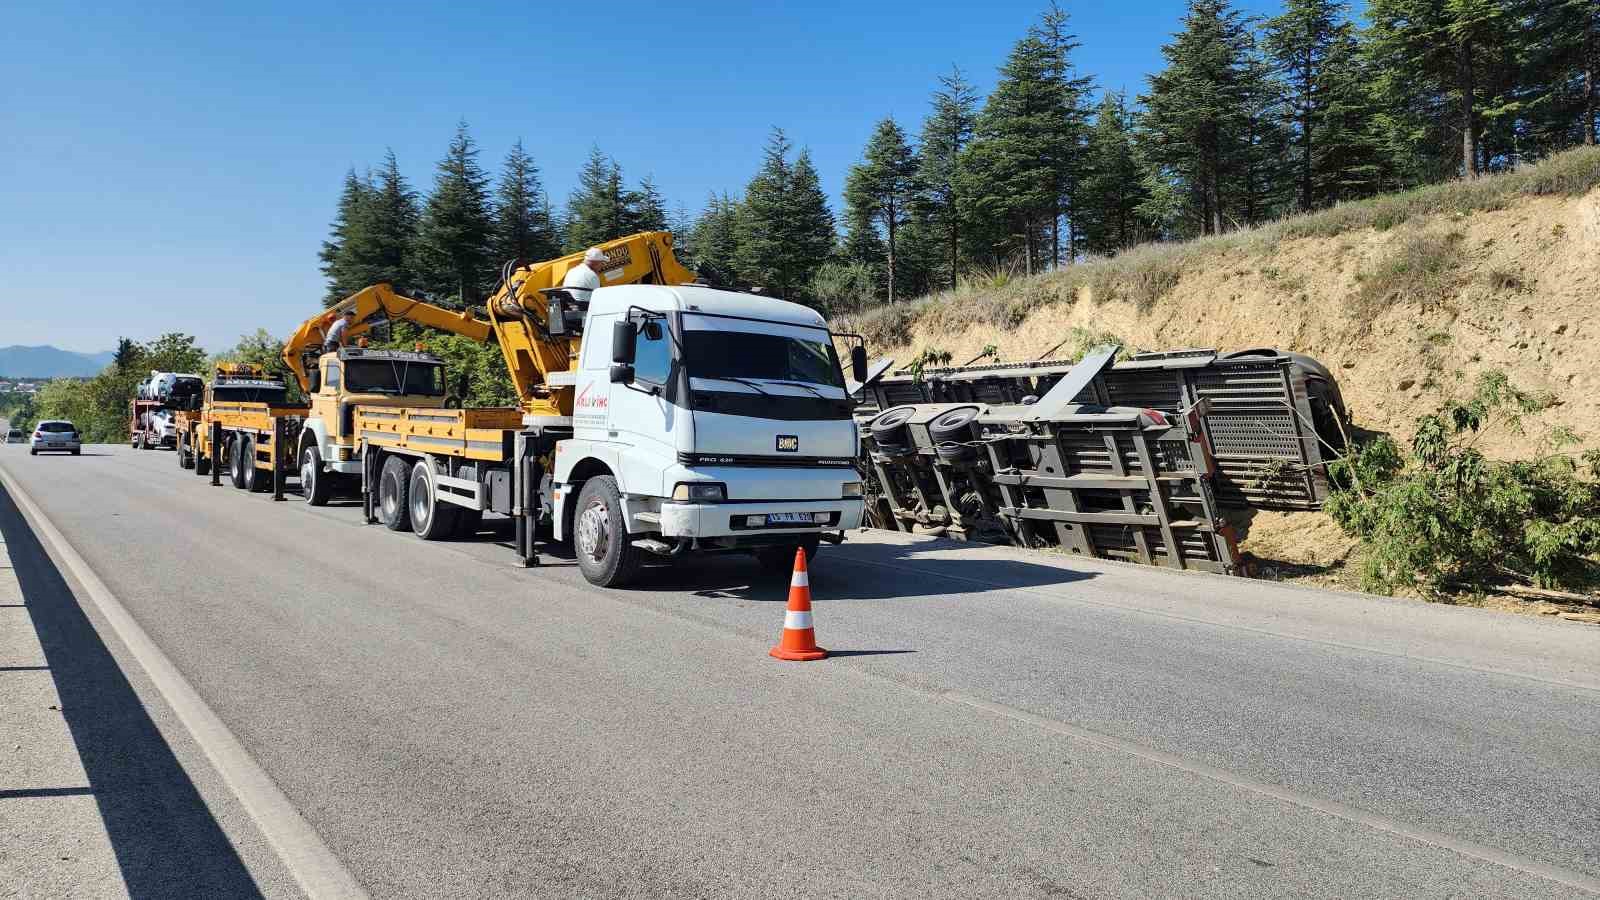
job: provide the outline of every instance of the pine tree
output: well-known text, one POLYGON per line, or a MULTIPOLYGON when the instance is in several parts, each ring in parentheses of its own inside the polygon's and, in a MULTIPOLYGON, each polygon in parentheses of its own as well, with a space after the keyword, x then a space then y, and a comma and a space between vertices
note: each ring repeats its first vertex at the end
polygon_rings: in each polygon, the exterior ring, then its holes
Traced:
POLYGON ((1075 213, 1087 252, 1109 255, 1132 246, 1144 237, 1137 208, 1148 199, 1142 183, 1143 172, 1135 157, 1131 117, 1126 106, 1126 95, 1120 92, 1108 92, 1102 98, 1087 137, 1087 170, 1075 213))
POLYGON ((353 281, 363 287, 378 283, 390 283, 402 291, 422 284, 414 270, 412 260, 420 215, 416 195, 400 172, 393 151, 388 150, 370 202, 365 204, 360 226, 346 243, 353 281))
POLYGON ((909 220, 915 185, 917 159, 901 128, 891 117, 880 121, 865 149, 863 163, 851 167, 844 192, 851 223, 858 227, 863 221, 882 228, 888 302, 897 300, 896 266, 897 232, 909 220))
POLYGON ((1600 124, 1600 4, 1592 0, 1525 0, 1529 14, 1530 46, 1529 72, 1534 73, 1534 83, 1530 85, 1528 131, 1536 152, 1550 152, 1574 144, 1595 145, 1600 124))
POLYGON ((1239 139, 1225 166, 1227 178, 1230 218, 1241 226, 1250 227, 1277 216, 1292 206, 1292 178, 1289 165, 1292 136, 1284 103, 1285 87, 1274 76, 1270 65, 1250 41, 1240 72, 1240 92, 1243 102, 1239 139))
POLYGON ((976 120, 977 96, 958 68, 953 67, 950 72, 939 77, 940 87, 932 96, 932 113, 924 120, 920 141, 921 146, 918 195, 931 231, 941 237, 945 245, 943 281, 951 288, 955 287, 961 260, 962 216, 959 190, 959 161, 963 151, 972 139, 976 120))
POLYGON ((1249 105, 1247 67, 1250 36, 1238 12, 1231 9, 1225 0, 1191 0, 1180 32, 1161 49, 1168 66, 1160 73, 1148 77, 1149 91, 1139 98, 1144 106, 1141 136, 1144 154, 1186 195, 1197 232, 1221 233, 1226 217, 1224 191, 1229 166, 1247 131, 1249 105))
POLYGON ((325 305, 331 305, 367 285, 356 283, 357 279, 349 269, 352 254, 346 251, 346 244, 363 225, 368 214, 365 206, 372 198, 374 190, 369 178, 358 177, 352 167, 347 172, 329 239, 323 242, 319 255, 321 270, 328 281, 328 292, 325 298, 325 305))
POLYGON ((505 160, 497 189, 491 261, 500 264, 513 260, 533 262, 554 258, 560 254, 560 245, 552 217, 548 199, 543 188, 538 169, 519 139, 512 147, 505 160))
POLYGON ((787 299, 804 300, 811 277, 817 267, 827 260, 834 243, 834 223, 808 151, 802 150, 791 164, 788 159, 792 146, 781 129, 774 129, 765 148, 763 165, 747 186, 738 221, 738 267, 743 278, 787 299))
POLYGON ((131 339, 123 337, 118 339, 118 345, 113 355, 112 367, 118 372, 129 373, 136 372, 142 365, 145 351, 143 346, 131 339))
POLYGON ((798 296, 809 299, 803 288, 809 284, 816 269, 827 260, 834 247, 836 239, 836 224, 808 149, 802 148, 796 157, 792 171, 791 193, 788 205, 792 215, 790 235, 795 251, 792 284, 801 286, 802 290, 798 296))
POLYGON ((416 245, 417 266, 424 286, 435 295, 455 297, 457 303, 464 305, 480 302, 494 279, 490 259, 493 224, 487 178, 476 161, 477 151, 464 121, 459 124, 446 155, 438 164, 434 189, 427 200, 420 224, 416 245))
POLYGON ((1497 79, 1486 77, 1492 69, 1506 65, 1505 54, 1519 31, 1504 0, 1371 0, 1368 6, 1371 51, 1380 68, 1381 77, 1397 120, 1410 120, 1414 146, 1410 149, 1422 160, 1435 160, 1435 169, 1445 169, 1444 161, 1450 155, 1439 138, 1452 133, 1459 141, 1455 167, 1464 178, 1473 179, 1487 167, 1479 144, 1485 113, 1497 120, 1504 112, 1505 97, 1485 88, 1497 79))
POLYGON ((663 199, 651 176, 647 176, 641 180, 638 190, 629 194, 626 202, 629 212, 629 228, 631 232, 667 230, 667 215, 663 199))
POLYGON ((580 172, 578 186, 570 195, 567 206, 566 235, 567 252, 576 252, 631 233, 632 216, 620 166, 605 156, 598 147, 594 147, 580 172))
POLYGON ((1020 248, 1028 274, 1039 266, 1041 244, 1059 202, 1057 161, 1052 143, 1058 133, 1059 89, 1050 79, 1054 63, 1053 52, 1036 34, 1029 34, 1014 46, 1000 72, 1000 79, 977 120, 974 139, 960 157, 958 185, 965 213, 996 263, 1020 248))
POLYGON ((696 265, 695 272, 710 284, 722 286, 733 286, 739 282, 738 269, 739 248, 738 235, 740 214, 738 201, 725 193, 719 196, 713 193, 708 198, 707 205, 688 236, 688 243, 696 265))
POLYGON ((1048 55, 1045 77, 1054 90, 1053 103, 1045 124, 1051 135, 1045 143, 1050 153, 1054 200, 1051 225, 1051 265, 1057 265, 1063 260, 1059 228, 1065 216, 1068 229, 1065 259, 1070 262, 1076 255, 1076 240, 1073 222, 1076 192, 1084 173, 1083 145, 1086 133, 1088 112, 1085 101, 1092 79, 1076 76, 1071 53, 1081 46, 1076 37, 1068 31, 1068 14, 1053 1, 1033 31, 1043 44, 1048 55))
POLYGON ((1296 163, 1297 209, 1308 212, 1316 203, 1316 181, 1315 150, 1330 93, 1332 74, 1328 70, 1330 61, 1335 58, 1335 46, 1340 36, 1345 5, 1337 0, 1286 0, 1284 12, 1266 23, 1263 45, 1265 51, 1285 80, 1288 88, 1286 100, 1293 118, 1298 157, 1296 163))

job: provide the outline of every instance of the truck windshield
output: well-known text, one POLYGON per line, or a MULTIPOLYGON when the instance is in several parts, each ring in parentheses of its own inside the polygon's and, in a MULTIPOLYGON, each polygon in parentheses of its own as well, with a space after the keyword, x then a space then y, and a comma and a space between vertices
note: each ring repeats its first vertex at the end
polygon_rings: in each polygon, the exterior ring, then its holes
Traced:
POLYGON ((690 329, 683 333, 688 374, 693 377, 736 380, 747 379, 794 382, 843 388, 843 376, 831 342, 824 337, 811 340, 782 335, 690 329))
POLYGON ((402 360, 351 360, 344 361, 344 389, 351 393, 381 393, 432 396, 442 396, 444 392, 443 368, 440 364, 402 360))

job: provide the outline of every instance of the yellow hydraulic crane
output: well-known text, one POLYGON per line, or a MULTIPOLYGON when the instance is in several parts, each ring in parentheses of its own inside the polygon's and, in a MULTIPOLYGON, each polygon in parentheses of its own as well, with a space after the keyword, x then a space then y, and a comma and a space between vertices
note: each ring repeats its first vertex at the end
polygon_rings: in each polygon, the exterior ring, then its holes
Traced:
POLYGON ((334 322, 347 311, 355 312, 355 320, 345 332, 346 340, 354 341, 382 322, 405 320, 486 342, 493 333, 490 324, 475 318, 467 311, 453 311, 398 294, 387 284, 379 284, 364 289, 305 321, 287 340, 282 351, 282 358, 298 381, 302 391, 309 391, 310 372, 334 322))
MULTIPOLYGON (((536 416, 570 416, 572 412, 572 388, 549 384, 549 373, 572 370, 581 348, 581 320, 587 298, 544 293, 559 286, 569 270, 583 262, 584 254, 580 251, 554 260, 518 267, 508 266, 501 284, 485 305, 525 414, 536 416)), ((629 284, 690 284, 696 276, 677 261, 672 252, 672 235, 667 232, 643 232, 598 245, 607 257, 599 273, 602 286, 629 284)))
MULTIPOLYGON (((580 350, 582 310, 588 298, 556 291, 569 270, 583 262, 583 251, 555 259, 519 266, 508 264, 498 288, 485 304, 488 321, 474 317, 470 311, 453 311, 396 293, 387 283, 366 288, 304 322, 285 343, 282 357, 305 391, 311 382, 309 371, 335 320, 349 309, 357 315, 344 336, 352 341, 383 321, 406 320, 485 342, 494 336, 505 358, 523 413, 538 416, 568 416, 572 411, 571 387, 549 385, 548 373, 570 370, 580 350)), ((637 283, 658 284, 693 283, 695 275, 676 261, 672 253, 672 235, 667 232, 642 232, 598 245, 607 257, 599 272, 602 286, 637 283)))

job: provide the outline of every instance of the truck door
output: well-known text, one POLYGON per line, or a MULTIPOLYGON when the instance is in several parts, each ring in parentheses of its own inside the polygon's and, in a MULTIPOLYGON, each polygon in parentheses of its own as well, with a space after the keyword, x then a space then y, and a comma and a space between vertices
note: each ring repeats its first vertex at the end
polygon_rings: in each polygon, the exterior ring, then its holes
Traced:
POLYGON ((339 398, 342 388, 342 366, 336 358, 329 358, 321 364, 323 368, 321 382, 319 389, 312 399, 312 415, 318 418, 324 423, 329 438, 335 440, 343 437, 341 418, 339 414, 339 398))
POLYGON ((675 428, 687 420, 683 410, 672 403, 678 360, 668 319, 656 318, 641 322, 635 342, 635 381, 631 384, 609 384, 608 428, 620 445, 624 484, 629 492, 661 495, 663 471, 676 462, 675 428))

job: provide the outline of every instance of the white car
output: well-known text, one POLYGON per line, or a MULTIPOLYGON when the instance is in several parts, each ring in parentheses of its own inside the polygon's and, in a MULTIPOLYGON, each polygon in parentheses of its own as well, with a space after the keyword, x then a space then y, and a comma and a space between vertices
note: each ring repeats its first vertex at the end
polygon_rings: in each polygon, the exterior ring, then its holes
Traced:
POLYGON ((81 435, 72 422, 64 420, 45 420, 37 423, 31 439, 30 454, 35 455, 42 451, 69 452, 73 455, 79 455, 81 451, 81 435))
POLYGON ((10 429, 7 434, 5 439, 5 443, 10 443, 21 444, 26 442, 26 438, 23 432, 18 429, 10 429))

